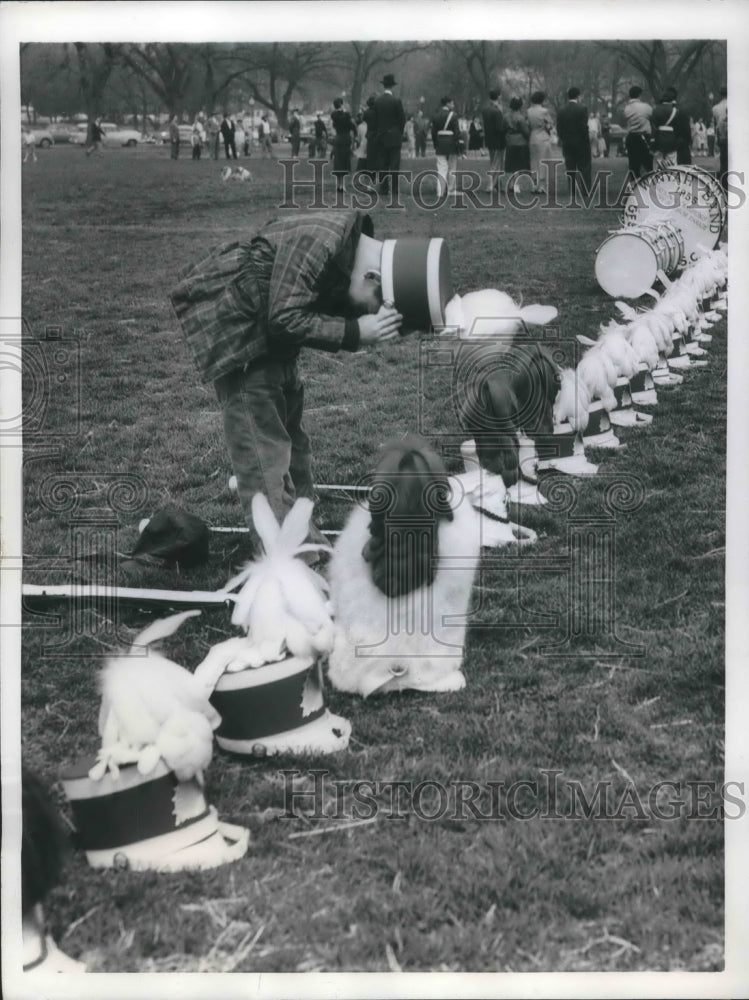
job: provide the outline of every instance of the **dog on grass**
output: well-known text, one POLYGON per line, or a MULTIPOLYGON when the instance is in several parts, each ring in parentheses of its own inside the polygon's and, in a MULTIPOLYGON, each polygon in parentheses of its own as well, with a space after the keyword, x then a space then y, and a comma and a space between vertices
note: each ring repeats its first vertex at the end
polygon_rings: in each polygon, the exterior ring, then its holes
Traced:
POLYGON ((367 505, 355 508, 336 542, 330 564, 330 592, 337 632, 329 663, 329 678, 336 688, 364 696, 410 689, 425 691, 456 691, 466 686, 462 668, 468 608, 480 552, 479 515, 448 474, 440 458, 423 439, 411 435, 387 447, 376 470, 367 505))
POLYGON ((252 181, 252 176, 251 172, 240 166, 231 167, 227 166, 221 170, 221 178, 223 182, 231 181, 248 182, 252 181))

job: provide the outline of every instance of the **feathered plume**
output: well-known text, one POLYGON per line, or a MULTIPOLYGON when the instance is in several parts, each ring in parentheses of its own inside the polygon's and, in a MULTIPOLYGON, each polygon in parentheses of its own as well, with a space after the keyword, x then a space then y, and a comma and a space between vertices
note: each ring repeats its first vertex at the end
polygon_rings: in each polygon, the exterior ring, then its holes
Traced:
POLYGON ((309 551, 331 551, 327 545, 303 544, 308 532, 313 505, 311 500, 299 497, 280 526, 264 494, 256 494, 252 501, 253 522, 262 542, 264 554, 251 562, 225 586, 229 592, 241 584, 242 588, 234 597, 235 602, 231 621, 245 632, 247 638, 231 639, 214 647, 195 673, 203 684, 208 684, 226 670, 239 670, 281 660, 288 654, 305 658, 315 658, 333 648, 334 626, 328 609, 326 581, 296 556, 309 551))
POLYGON ((556 307, 534 304, 523 307, 517 303, 506 293, 496 289, 483 289, 461 296, 455 295, 447 304, 445 312, 446 325, 458 329, 460 338, 469 339, 496 337, 511 337, 522 330, 526 326, 535 326, 546 325, 557 317, 558 313, 556 307))
POLYGON ((89 774, 95 780, 103 776, 108 768, 116 774, 119 764, 137 762, 139 772, 149 774, 162 757, 180 781, 195 776, 200 780, 211 759, 213 731, 220 723, 220 717, 208 700, 208 693, 198 679, 189 671, 148 648, 153 643, 174 633, 187 618, 201 613, 193 609, 155 622, 137 636, 128 654, 108 659, 100 677, 102 698, 99 716, 99 731, 102 741, 97 763, 89 774))

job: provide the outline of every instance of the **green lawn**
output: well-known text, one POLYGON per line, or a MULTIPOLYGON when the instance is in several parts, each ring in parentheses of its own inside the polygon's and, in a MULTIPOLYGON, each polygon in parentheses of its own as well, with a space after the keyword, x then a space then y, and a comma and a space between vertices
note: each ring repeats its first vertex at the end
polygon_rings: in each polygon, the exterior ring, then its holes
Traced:
MULTIPOLYGON (((252 846, 245 859, 212 872, 168 876, 93 870, 76 854, 48 905, 51 927, 65 951, 88 962, 91 971, 414 971, 717 970, 723 967, 723 828, 716 819, 659 819, 648 807, 648 790, 660 781, 722 781, 724 697, 724 573, 726 326, 716 325, 708 369, 687 373, 683 386, 663 391, 650 428, 620 432, 626 451, 590 454, 602 466, 598 478, 577 481, 574 509, 512 511, 541 536, 524 554, 490 551, 477 578, 462 693, 446 695, 403 694, 366 702, 331 691, 328 704, 354 725, 350 750, 326 759, 243 762, 216 750, 208 775, 208 796, 223 818, 252 828, 252 846), (541 782, 544 769, 555 769, 589 793, 608 780, 613 804, 620 804, 631 778, 646 808, 621 808, 618 818, 423 818, 411 814, 321 836, 289 837, 334 820, 284 815, 282 768, 327 768, 335 781, 541 782), (615 537, 615 635, 585 634, 561 646, 574 596, 569 585, 569 532, 604 515, 615 537), (618 477, 632 487, 636 501, 612 513, 604 493, 618 477)), ((87 578, 112 571, 100 548, 106 531, 116 532, 113 549, 129 552, 141 518, 172 501, 217 525, 240 524, 213 389, 200 385, 167 300, 177 272, 210 245, 256 227, 275 214, 282 192, 277 164, 252 158, 253 184, 222 184, 214 162, 169 161, 167 149, 107 150, 99 160, 59 147, 23 172, 23 310, 35 338, 51 325, 76 342, 80 360, 80 427, 74 394, 53 396, 38 437, 26 439, 24 536, 25 578, 30 582, 87 578), (67 563, 75 531, 84 532, 92 558, 67 563), (73 482, 78 505, 65 507, 62 482, 73 482), (109 490, 124 479, 133 489, 129 501, 109 490)), ((443 235, 449 240, 456 291, 492 287, 559 308, 558 336, 568 345, 577 333, 593 334, 615 309, 593 279, 594 252, 618 219, 614 209, 420 210, 405 196, 403 211, 374 210, 376 235, 443 235)), ((130 640, 147 616, 131 610, 95 608, 79 623, 61 606, 59 627, 27 614, 22 675, 24 759, 53 783, 61 766, 98 747, 96 672, 106 650, 130 640)), ((419 427, 419 341, 414 337, 354 356, 302 356, 317 482, 350 482, 369 471, 383 442, 419 427)), ((221 536, 208 566, 191 574, 141 569, 120 572, 120 583, 190 588, 220 586, 247 554, 241 536, 221 536)), ((192 619, 164 648, 190 669, 231 629, 225 610, 192 619)), ((456 415, 439 404, 424 414, 424 428, 436 443, 461 441, 456 415)), ((324 524, 340 527, 347 506, 328 498, 318 508, 324 524)), ((598 161, 622 182, 624 160, 598 161)), ((557 812, 569 815, 567 790, 557 812)))

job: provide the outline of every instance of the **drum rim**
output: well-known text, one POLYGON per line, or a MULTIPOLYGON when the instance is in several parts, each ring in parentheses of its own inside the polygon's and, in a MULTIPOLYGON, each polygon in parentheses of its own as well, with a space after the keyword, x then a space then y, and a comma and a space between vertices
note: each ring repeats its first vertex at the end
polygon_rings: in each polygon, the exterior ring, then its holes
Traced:
POLYGON ((663 268, 667 275, 677 270, 683 255, 684 249, 683 237, 679 228, 669 221, 654 222, 646 222, 636 224, 647 228, 651 228, 663 230, 662 236, 667 241, 671 238, 674 242, 670 249, 669 260, 667 266, 663 268))
POLYGON ((636 227, 629 226, 611 233, 598 248, 594 264, 594 271, 597 282, 603 291, 609 296, 636 299, 645 294, 655 283, 658 270, 663 266, 656 248, 643 234, 634 231, 636 227), (653 255, 654 268, 652 280, 648 286, 641 291, 633 293, 626 291, 609 291, 603 284, 599 275, 599 259, 603 248, 615 238, 616 237, 626 236, 636 238, 646 245, 653 255))
MULTIPOLYGON (((637 213, 629 220, 625 214, 638 187, 645 190, 651 185, 653 177, 671 174, 678 185, 686 178, 696 177, 704 183, 706 179, 715 180, 702 168, 691 165, 678 165, 673 167, 663 167, 652 171, 640 178, 630 187, 623 204, 622 225, 626 228, 647 224, 648 214, 653 211, 652 206, 637 206, 637 213)), ((712 185, 705 183, 705 190, 712 195, 708 209, 717 211, 721 229, 714 235, 710 249, 714 249, 720 241, 720 236, 725 226, 727 214, 727 208, 715 194, 715 190, 712 185)), ((679 229, 684 244, 680 260, 677 264, 677 270, 683 259, 685 267, 691 262, 699 244, 705 244, 704 233, 700 234, 700 239, 689 240, 689 246, 680 227, 674 227, 679 229)))
MULTIPOLYGON (((648 188, 654 177, 670 174, 674 176, 677 183, 687 177, 696 177, 701 180, 713 195, 716 206, 720 214, 721 222, 721 229, 725 226, 727 211, 726 196, 719 182, 707 171, 703 168, 688 164, 672 166, 673 167, 663 167, 651 171, 639 178, 626 192, 622 208, 626 211, 629 201, 634 195, 634 189, 639 187, 644 190, 648 188)), ((644 206, 643 211, 648 211, 644 206)), ((625 225, 627 220, 623 220, 625 225)))

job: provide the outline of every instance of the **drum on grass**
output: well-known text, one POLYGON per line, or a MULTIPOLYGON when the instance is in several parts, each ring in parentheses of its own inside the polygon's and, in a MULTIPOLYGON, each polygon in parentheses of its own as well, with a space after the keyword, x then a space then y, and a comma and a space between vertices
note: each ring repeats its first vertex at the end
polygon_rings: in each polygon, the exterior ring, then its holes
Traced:
POLYGON ((660 227, 644 225, 628 227, 611 233, 597 251, 595 263, 595 274, 600 287, 610 296, 620 298, 638 298, 652 288, 661 272, 667 272, 672 258, 672 246, 660 227))
POLYGON ((702 252, 716 248, 725 223, 727 208, 725 195, 720 184, 711 174, 699 167, 684 165, 661 168, 642 177, 630 189, 625 198, 622 221, 625 227, 669 223, 680 232, 683 242, 683 252, 679 266, 684 267, 698 259, 702 252))

